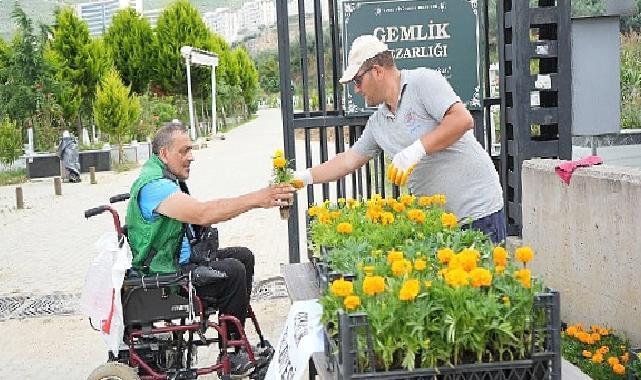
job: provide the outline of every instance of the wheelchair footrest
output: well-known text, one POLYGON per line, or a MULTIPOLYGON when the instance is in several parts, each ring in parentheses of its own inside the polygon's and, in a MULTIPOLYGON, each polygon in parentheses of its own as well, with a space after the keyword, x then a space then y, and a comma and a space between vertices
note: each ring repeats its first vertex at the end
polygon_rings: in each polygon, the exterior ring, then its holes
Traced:
POLYGON ((181 369, 177 370, 169 370, 166 372, 167 376, 168 379, 185 380, 190 380, 197 379, 198 375, 196 369, 181 369))

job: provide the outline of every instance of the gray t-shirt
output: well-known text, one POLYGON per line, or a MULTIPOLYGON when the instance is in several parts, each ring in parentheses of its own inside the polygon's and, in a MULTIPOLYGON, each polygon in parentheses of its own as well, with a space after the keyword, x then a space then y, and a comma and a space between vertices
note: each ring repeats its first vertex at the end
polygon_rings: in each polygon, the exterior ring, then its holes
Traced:
MULTIPOLYGON (((408 186, 413 194, 419 196, 423 195, 444 194, 447 199, 446 209, 456 214, 459 219, 468 218, 475 220, 491 214, 503 208, 502 191, 498 175, 489 156, 474 137, 472 131, 468 131, 456 142, 444 150, 425 156, 418 164, 408 180, 408 186)), ((444 77, 437 71, 427 69, 401 70, 401 88, 396 115, 392 114, 384 103, 370 116, 363 134, 352 148, 360 154, 371 157, 379 154, 382 149, 388 156, 392 157, 421 137, 437 127, 450 107, 460 100, 444 77)))

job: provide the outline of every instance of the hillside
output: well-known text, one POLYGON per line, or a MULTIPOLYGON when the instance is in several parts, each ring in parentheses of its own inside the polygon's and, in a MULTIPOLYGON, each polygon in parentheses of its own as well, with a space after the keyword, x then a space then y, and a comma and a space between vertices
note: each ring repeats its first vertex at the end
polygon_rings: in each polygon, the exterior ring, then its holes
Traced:
MULTIPOLYGON (((56 7, 68 5, 72 6, 78 3, 87 2, 91 0, 0 0, 0 37, 7 40, 13 36, 15 27, 11 18, 11 13, 14 8, 16 1, 34 22, 34 27, 37 27, 39 23, 51 23, 53 19, 53 13, 56 7)), ((212 11, 216 8, 223 7, 237 8, 241 6, 245 0, 190 0, 190 2, 198 8, 203 13, 207 11, 212 11)), ((143 5, 144 9, 164 8, 175 0, 144 0, 143 5)))

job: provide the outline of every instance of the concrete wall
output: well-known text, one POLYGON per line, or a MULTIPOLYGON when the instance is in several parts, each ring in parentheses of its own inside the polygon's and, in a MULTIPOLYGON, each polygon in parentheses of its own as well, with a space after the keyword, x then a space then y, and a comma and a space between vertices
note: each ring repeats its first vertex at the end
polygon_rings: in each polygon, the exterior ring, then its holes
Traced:
POLYGON ((532 266, 533 274, 541 276, 545 284, 561 292, 562 318, 564 322, 606 325, 628 336, 634 344, 641 344, 641 237, 641 169, 617 167, 604 165, 577 169, 572 177, 570 185, 566 185, 555 173, 554 167, 562 161, 554 160, 528 160, 523 165, 522 177, 523 193, 523 244, 532 246, 536 253, 532 266))

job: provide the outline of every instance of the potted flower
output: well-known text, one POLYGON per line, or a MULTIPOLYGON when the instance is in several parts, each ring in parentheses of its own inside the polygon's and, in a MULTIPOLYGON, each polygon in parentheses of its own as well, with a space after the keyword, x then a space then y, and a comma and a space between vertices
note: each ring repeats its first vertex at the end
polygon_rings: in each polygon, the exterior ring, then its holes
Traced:
MULTIPOLYGON (((272 157, 272 162, 273 166, 272 173, 272 183, 277 184, 291 184, 294 188, 298 189, 302 188, 303 184, 301 180, 294 178, 294 171, 290 168, 291 160, 285 159, 284 152, 282 149, 277 149, 272 157)), ((288 219, 289 215, 290 205, 279 207, 281 219, 288 219)))

